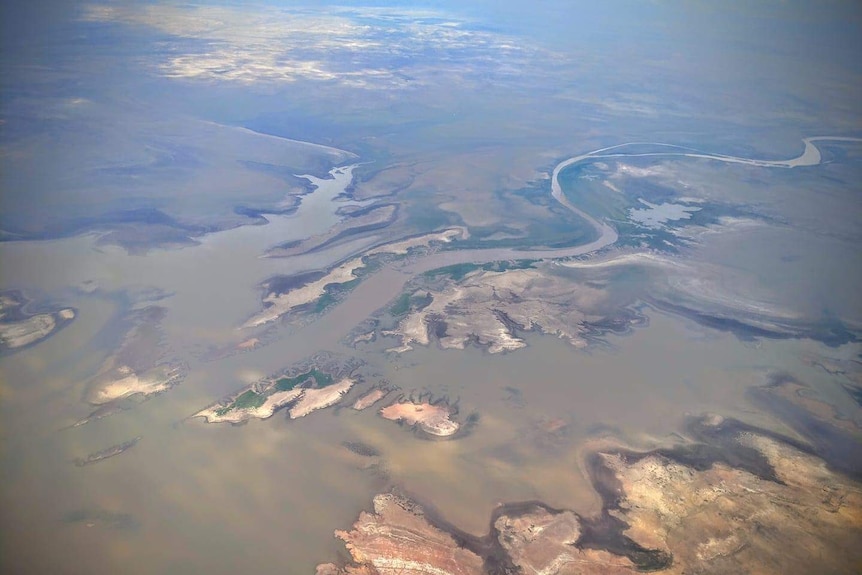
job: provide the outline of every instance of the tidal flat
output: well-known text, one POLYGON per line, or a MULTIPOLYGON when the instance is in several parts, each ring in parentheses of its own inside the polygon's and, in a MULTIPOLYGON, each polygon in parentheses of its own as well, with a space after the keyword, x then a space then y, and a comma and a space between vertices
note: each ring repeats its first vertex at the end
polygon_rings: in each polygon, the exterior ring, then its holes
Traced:
MULTIPOLYGON (((338 556, 341 543, 332 537, 332 529, 349 527, 375 494, 396 485, 421 501, 432 502, 441 515, 471 534, 484 535, 491 512, 501 502, 535 500, 588 515, 598 511, 602 504, 581 465, 584 443, 603 437, 623 438, 628 444, 649 448, 682 432, 686 415, 713 411, 794 433, 750 403, 746 390, 763 383, 776 362, 815 385, 826 400, 835 403, 844 391, 825 371, 793 358, 830 351, 808 340, 766 340, 755 345, 652 310, 649 326, 626 336, 607 336, 607 345, 579 351, 551 336, 528 335, 528 346, 512 354, 490 357, 480 349, 448 350, 425 348, 382 362, 376 352, 364 354, 391 383, 405 390, 448 397, 464 414, 476 410, 480 417, 471 434, 450 442, 425 442, 408 433, 398 433, 372 410, 323 410, 289 423, 278 417, 234 428, 183 420, 191 413, 234 388, 236 379, 277 350, 280 358, 298 341, 315 335, 315 346, 338 346, 333 332, 305 331, 251 353, 196 365, 183 385, 127 411, 60 433, 57 416, 75 410, 74 374, 97 362, 98 349, 74 362, 40 363, 31 349, 3 362, 5 428, 19 432, 3 439, 9 465, 4 467, 4 545, 31 545, 21 534, 36 529, 55 540, 50 552, 37 553, 40 569, 63 569, 69 555, 85 544, 96 550, 78 559, 73 572, 121 569, 143 573, 180 564, 190 569, 252 568, 273 573, 287 552, 296 568, 311 573, 317 563, 338 556), (132 516, 138 528, 133 532, 105 527, 96 536, 80 524, 62 522, 62 515, 84 509, 132 516), (103 448, 108 437, 127 438, 140 434, 147 438, 126 454, 82 469, 65 463, 72 457, 103 448), (375 465, 342 447, 342 443, 369 445, 378 455, 375 465), (54 382, 55 393, 27 393, 37 381, 54 382), (675 362, 654 362, 651 358, 673 356, 675 362), (511 402, 511 389, 518 389, 520 401, 511 402), (162 550, 156 558, 148 551, 155 546, 162 550)), ((89 327, 81 321, 44 344, 61 349, 61 337, 89 327)))
MULTIPOLYGON (((861 353, 857 343, 818 342, 801 329, 785 338, 742 337, 648 303, 690 294, 687 304, 728 314, 721 282, 683 290, 670 279, 690 277, 685 269, 708 270, 707 263, 669 260, 651 272, 625 267, 639 258, 616 252, 562 264, 533 261, 610 245, 531 251, 496 248, 412 253, 432 236, 417 235, 386 243, 374 235, 305 256, 258 258, 286 238, 322 235, 336 223, 349 168, 326 180, 310 178, 318 189, 305 198, 295 215, 271 216, 273 222, 204 236, 198 246, 133 256, 84 236, 61 242, 0 243, 0 257, 21 269, 2 289, 18 289, 33 281, 79 310, 75 321, 57 334, 4 359, 0 367, 4 437, 2 546, 11 570, 150 573, 180 566, 185 570, 281 572, 285 555, 299 572, 344 555, 333 530, 349 528, 379 493, 398 489, 471 537, 483 537, 499 505, 533 500, 586 517, 598 517, 605 503, 590 476, 589 455, 596 443, 634 450, 652 450, 687 442, 687 420, 714 412, 802 440, 798 426, 760 405, 756 392, 780 370, 804 382, 817 400, 834 407, 836 417, 859 421, 858 405, 848 401, 847 382, 819 365, 850 361, 861 353), (444 331, 428 329, 428 341, 402 354, 393 354, 391 336, 363 333, 359 343, 346 337, 381 309, 394 320, 431 308, 437 321, 451 321, 451 306, 431 307, 438 295, 433 289, 404 293, 405 283, 419 275, 459 291, 461 282, 508 271, 572 297, 571 282, 580 282, 582 310, 570 317, 550 314, 572 325, 593 325, 574 347, 557 329, 532 330, 508 316, 495 318, 521 342, 505 353, 494 354, 471 335, 468 321, 457 349, 445 349, 444 331), (315 380, 314 409, 281 403, 242 426, 210 425, 191 415, 227 396, 243 409, 260 407, 255 386, 322 350, 357 359, 375 376, 337 389, 315 380), (241 328, 264 310, 269 290, 289 292, 362 254, 411 255, 387 260, 311 323, 274 321, 268 331, 241 328), (113 409, 92 411, 92 380, 103 368, 166 362, 162 349, 170 349, 170 362, 183 364, 183 385, 161 387, 143 402, 130 395, 113 409), (470 428, 443 441, 425 441, 384 419, 403 398, 434 398, 470 428), (394 392, 364 410, 348 408, 376 388, 394 392), (121 457, 98 457, 132 436, 147 438, 121 457), (97 454, 99 465, 67 465, 85 453, 97 454), (135 318, 158 316, 142 330, 135 318), (97 518, 70 522, 63 517, 97 518), (53 541, 48 553, 39 542, 53 541), (670 275, 667 265, 684 270, 670 275)), ((467 237, 467 228, 451 227, 431 234, 441 242, 467 237)), ((499 302, 504 286, 494 286, 480 301, 499 302)), ((612 244, 617 233, 595 222, 612 244)), ((510 299, 515 308, 525 300, 513 291, 510 299)), ((648 253, 649 262, 670 257, 648 253)))

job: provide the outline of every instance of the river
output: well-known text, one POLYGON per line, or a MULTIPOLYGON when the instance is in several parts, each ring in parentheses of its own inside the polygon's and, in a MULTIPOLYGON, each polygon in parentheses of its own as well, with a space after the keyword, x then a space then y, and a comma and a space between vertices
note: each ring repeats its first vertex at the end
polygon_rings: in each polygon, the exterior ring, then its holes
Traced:
MULTIPOLYGON (((553 337, 529 336, 529 348, 495 358, 476 350, 448 351, 425 347, 395 358, 343 348, 340 338, 399 293, 405 282, 420 272, 455 263, 583 255, 612 245, 618 238, 613 228, 572 207, 561 193, 559 172, 581 161, 640 154, 606 154, 627 144, 578 155, 556 165, 550 193, 597 229, 598 238, 589 244, 557 250, 492 249, 437 252, 404 265, 387 266, 362 282, 341 304, 307 327, 283 327, 274 343, 247 353, 204 363, 200 351, 238 338, 237 326, 260 308, 259 283, 267 277, 328 267, 367 248, 373 239, 361 239, 319 254, 283 259, 260 257, 269 246, 327 231, 337 220, 338 196, 351 181, 353 165, 332 169, 331 178, 308 178, 316 187, 293 216, 272 216, 268 225, 242 227, 203 237, 199 246, 132 256, 115 247, 98 247, 92 234, 60 241, 1 243, 2 287, 46 293, 75 305, 80 315, 69 327, 39 345, 0 361, 0 485, 0 566, 4 572, 97 573, 312 572, 315 563, 336 558, 343 546, 331 536, 333 529, 348 527, 377 491, 396 484, 434 504, 444 516, 470 532, 481 533, 494 506, 501 501, 536 499, 589 514, 598 501, 577 466, 583 443, 603 429, 643 444, 674 433, 687 412, 717 411, 761 422, 744 395, 749 387, 762 382, 766 366, 778 365, 826 388, 826 375, 797 358, 825 348, 811 341, 765 341, 756 346, 667 315, 652 313, 650 326, 625 337, 609 336, 607 345, 582 353, 553 337), (464 414, 476 410, 481 417, 474 433, 456 442, 423 442, 370 411, 327 410, 290 423, 280 416, 239 427, 206 424, 186 416, 243 385, 322 349, 358 354, 397 386, 458 398, 464 414), (111 350, 95 345, 119 309, 112 293, 156 287, 168 311, 163 334, 171 352, 189 363, 191 373, 183 384, 126 412, 73 429, 61 429, 90 411, 83 399, 86 381, 111 350), (139 436, 143 438, 131 450, 93 465, 76 467, 74 459, 139 436), (383 455, 379 461, 362 458, 341 447, 342 440, 373 444, 383 455), (90 296, 69 288, 90 280, 101 289, 90 296), (547 433, 560 420, 561 433, 547 433)), ((803 155, 786 161, 749 160, 694 151, 657 153, 768 167, 815 165, 821 161, 815 142, 834 138, 808 138, 803 155)))

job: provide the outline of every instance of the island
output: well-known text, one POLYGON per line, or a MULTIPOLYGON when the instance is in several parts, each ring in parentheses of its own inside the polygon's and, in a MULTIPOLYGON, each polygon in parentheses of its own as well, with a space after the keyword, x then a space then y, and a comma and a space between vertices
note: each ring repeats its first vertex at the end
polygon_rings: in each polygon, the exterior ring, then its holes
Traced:
POLYGON ((388 391, 381 388, 373 388, 355 401, 352 407, 354 410, 361 411, 370 407, 382 399, 387 395, 388 391))
POLYGON ((267 419, 286 407, 290 419, 305 417, 312 412, 332 406, 339 402, 348 391, 363 380, 360 370, 364 363, 354 358, 344 358, 328 352, 322 352, 287 369, 279 374, 265 378, 246 387, 226 398, 196 413, 192 417, 203 418, 208 423, 243 423, 251 419, 267 419))
POLYGON ((595 445, 585 456, 584 464, 603 503, 602 512, 590 517, 534 501, 503 504, 493 511, 487 535, 479 537, 461 530, 410 497, 396 491, 375 495, 372 512, 363 512, 351 529, 334 532, 345 543, 351 559, 348 564, 325 563, 317 566, 317 575, 473 574, 502 573, 595 574, 629 574, 633 572, 688 573, 851 573, 862 559, 862 549, 857 544, 862 532, 862 483, 831 468, 804 443, 728 418, 709 414, 691 420, 687 425, 691 441, 649 451, 636 451, 615 445, 595 445))
POLYGON ((90 454, 85 458, 79 458, 75 460, 76 466, 82 467, 103 461, 109 458, 114 457, 134 447, 142 439, 141 435, 130 440, 117 444, 96 452, 90 454))
POLYGON ((7 351, 15 351, 40 343, 73 321, 76 316, 76 311, 72 308, 62 308, 52 312, 28 313, 27 308, 31 302, 20 292, 16 290, 0 292, 0 352, 7 351))
POLYGON ((647 321, 635 308, 637 302, 627 294, 617 294, 601 287, 606 281, 597 274, 583 271, 578 278, 570 270, 551 261, 512 260, 478 264, 457 264, 430 270, 410 281, 400 295, 355 329, 346 342, 352 346, 382 338, 395 343, 386 351, 399 354, 410 351, 416 346, 427 346, 435 343, 443 349, 463 349, 471 345, 483 348, 492 354, 511 352, 527 346, 524 333, 535 332, 560 338, 577 348, 584 348, 591 341, 608 332, 625 333, 647 321))
POLYGON ((97 375, 91 379, 88 385, 87 398, 89 403, 103 407, 134 396, 145 399, 166 391, 179 384, 185 377, 188 370, 184 363, 168 358, 168 348, 164 345, 161 329, 161 323, 168 311, 164 308, 153 304, 140 309, 132 310, 121 320, 127 326, 127 330, 117 350, 103 364, 97 375))
POLYGON ((260 327, 295 312, 304 315, 312 315, 321 313, 338 301, 338 299, 355 287, 365 276, 374 271, 383 257, 402 257, 417 251, 429 251, 442 244, 448 243, 458 238, 469 237, 469 232, 464 228, 458 227, 405 239, 375 247, 356 257, 351 258, 334 266, 327 271, 318 273, 312 272, 295 277, 277 277, 265 282, 263 286, 265 293, 263 300, 264 309, 247 320, 242 327, 246 329, 260 327))
POLYGON ((385 419, 403 423, 433 437, 445 438, 453 436, 461 428, 460 424, 452 419, 452 410, 444 400, 434 403, 423 401, 416 402, 408 400, 406 401, 398 401, 382 408, 378 414, 385 419))

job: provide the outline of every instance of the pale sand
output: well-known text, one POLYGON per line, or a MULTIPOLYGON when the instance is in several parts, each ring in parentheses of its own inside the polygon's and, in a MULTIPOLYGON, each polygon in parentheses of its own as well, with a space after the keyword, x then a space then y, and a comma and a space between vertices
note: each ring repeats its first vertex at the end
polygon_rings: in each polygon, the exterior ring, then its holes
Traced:
POLYGON ((350 378, 344 378, 338 383, 319 389, 307 389, 297 403, 290 409, 289 414, 291 419, 303 417, 316 410, 328 407, 338 402, 341 398, 356 382, 350 378))
POLYGON ((270 294, 263 301, 272 305, 246 322, 242 328, 256 327, 275 320, 292 310, 303 305, 311 303, 323 296, 327 285, 345 283, 356 279, 353 272, 365 266, 361 257, 349 261, 335 268, 322 278, 314 282, 279 295, 270 294))
POLYGON ((65 320, 69 320, 74 319, 75 313, 73 309, 69 308, 58 311, 58 314, 61 319, 65 320))
POLYGON ((169 389, 177 373, 176 369, 165 366, 159 366, 141 375, 135 374, 128 366, 122 366, 115 371, 120 377, 103 385, 96 391, 90 403, 103 404, 118 399, 136 394, 150 395, 169 389))
POLYGON ((375 388, 370 391, 359 398, 356 401, 352 406, 354 410, 362 410, 366 409, 384 397, 387 392, 379 388, 375 388))
POLYGON ((381 409, 379 413, 383 418, 394 421, 402 421, 410 425, 418 425, 424 431, 433 435, 443 437, 452 435, 459 429, 460 425, 449 418, 450 414, 447 407, 428 403, 415 404, 410 402, 396 403, 381 409))
POLYGON ((238 344, 236 348, 246 350, 255 348, 260 342, 260 338, 251 338, 238 344))
POLYGON ((212 406, 201 411, 193 415, 193 417, 202 417, 209 423, 219 423, 223 422, 234 423, 239 423, 252 418, 265 419, 271 417, 278 409, 296 399, 303 393, 304 389, 293 389, 291 390, 276 392, 268 396, 264 404, 257 408, 243 409, 233 409, 223 414, 219 414, 217 411, 223 407, 219 405, 212 406))
POLYGON ((56 322, 51 314, 39 314, 31 317, 23 321, 0 325, 0 341, 3 341, 8 347, 13 349, 25 346, 35 342, 49 335, 56 328, 56 322))
POLYGON ((382 253, 388 253, 398 255, 406 254, 411 248, 428 246, 433 241, 447 243, 456 238, 465 239, 469 238, 469 233, 467 229, 462 227, 456 227, 441 232, 428 234, 380 246, 367 252, 366 255, 374 255, 382 253))
POLYGON ((465 228, 453 228, 439 232, 380 246, 367 252, 362 256, 353 259, 336 267, 321 279, 306 285, 279 295, 269 294, 263 301, 272 305, 247 321, 242 327, 247 328, 257 327, 275 320, 296 308, 316 301, 325 294, 326 285, 346 283, 355 279, 355 271, 364 267, 363 257, 387 253, 402 255, 407 253, 410 248, 429 245, 432 241, 447 243, 458 237, 465 238, 470 235, 465 228))
POLYGON ((356 336, 353 341, 354 344, 358 343, 369 342, 373 340, 375 335, 374 330, 369 332, 361 335, 356 336))

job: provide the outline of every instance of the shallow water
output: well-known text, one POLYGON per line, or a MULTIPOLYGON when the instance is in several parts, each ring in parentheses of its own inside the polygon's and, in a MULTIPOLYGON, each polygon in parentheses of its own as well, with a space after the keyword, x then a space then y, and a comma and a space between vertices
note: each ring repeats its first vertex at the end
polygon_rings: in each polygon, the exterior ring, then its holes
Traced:
MULTIPOLYGON (((492 507, 502 502, 535 499, 584 513, 596 512, 599 502, 578 466, 583 445, 608 433, 644 447, 673 439, 686 415, 713 411, 789 431, 750 405, 745 390, 764 382, 769 372, 781 368, 816 386, 820 395, 837 402, 843 395, 835 380, 801 362, 800 354, 825 351, 824 346, 805 340, 746 342, 661 313, 649 311, 650 325, 583 351, 551 336, 528 336, 529 348, 495 357, 477 349, 462 351, 422 348, 398 357, 381 355, 382 342, 356 352, 338 343, 355 326, 396 295, 412 274, 451 263, 473 261, 480 251, 441 252, 408 264, 387 266, 360 284, 346 301, 310 325, 281 327, 273 343, 253 351, 208 362, 199 359, 209 346, 237 340, 237 326, 260 308, 258 284, 272 275, 324 268, 356 249, 363 240, 321 254, 285 259, 258 258, 270 246, 324 231, 337 221, 335 199, 350 180, 350 166, 329 180, 311 179, 317 187, 294 215, 273 217, 269 225, 244 227, 204 237, 200 246, 133 257, 116 248, 96 248, 94 235, 50 242, 0 243, 3 288, 33 289, 77 308, 80 316, 56 336, 0 362, 0 433, 2 438, 0 562, 7 572, 97 573, 312 572, 315 563, 335 559, 344 548, 331 531, 348 527, 376 493, 394 484, 435 506, 444 517, 471 533, 486 533, 492 507), (407 394, 425 392, 457 402, 462 419, 475 411, 480 419, 471 433, 455 441, 426 441, 369 410, 329 409, 292 422, 282 414, 238 427, 205 424, 188 416, 241 386, 283 368, 323 348, 359 356, 407 394), (170 354, 189 363, 191 375, 179 386, 128 411, 75 428, 63 429, 91 411, 83 401, 87 379, 97 371, 122 333, 115 319, 128 305, 119 294, 125 289, 154 287, 169 296, 158 301, 169 309, 163 327, 170 354), (140 435, 141 442, 125 453, 92 466, 76 467, 72 460, 140 435), (380 459, 357 456, 340 445, 344 441, 362 441, 381 451, 380 459), (93 280, 101 289, 88 296, 67 287, 93 280), (63 520, 76 511, 81 522, 63 520)), ((481 251, 482 258, 526 256, 514 250, 481 251)), ((859 350, 848 347, 828 352, 850 357, 859 350)))
POLYGON ((310 572, 316 562, 334 557, 340 547, 331 530, 349 526, 375 493, 393 482, 433 505, 449 520, 474 533, 485 533, 491 509, 500 502, 539 498, 553 506, 593 512, 599 503, 577 466, 582 443, 607 431, 645 445, 676 433, 686 414, 715 411, 773 425, 766 416, 754 412, 744 396, 748 386, 761 384, 770 366, 780 365, 827 387, 834 384, 794 359, 802 352, 820 347, 807 341, 767 341, 755 346, 663 314, 651 313, 651 324, 627 336, 610 336, 608 346, 581 352, 550 336, 529 337, 529 348, 494 358, 479 350, 458 351, 423 348, 392 360, 370 353, 363 356, 405 392, 426 392, 458 402, 463 417, 476 410, 481 418, 471 434, 457 441, 425 441, 370 411, 328 410, 291 422, 283 414, 243 426, 209 425, 185 417, 237 385, 242 370, 262 371, 279 356, 285 365, 305 354, 307 334, 302 330, 257 352, 197 365, 184 384, 131 410, 78 428, 58 431, 59 427, 85 412, 77 379, 96 360, 86 355, 69 361, 68 345, 85 340, 99 324, 83 318, 110 316, 111 308, 95 299, 83 309, 82 320, 43 345, 3 360, 3 539, 10 568, 19 557, 39 558, 28 569, 50 572, 183 572, 251 570, 258 572, 310 572), (121 456, 81 469, 69 461, 137 434, 144 439, 121 456), (61 520, 68 512, 82 509, 131 514, 134 526, 104 524, 97 519, 72 524, 61 520), (379 450, 388 481, 368 465, 376 460, 355 455, 339 445, 346 440, 366 442, 379 450), (554 433, 541 429, 558 418, 564 427, 554 433), (513 402, 509 387, 520 391, 520 399, 513 402))

